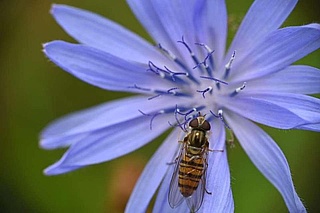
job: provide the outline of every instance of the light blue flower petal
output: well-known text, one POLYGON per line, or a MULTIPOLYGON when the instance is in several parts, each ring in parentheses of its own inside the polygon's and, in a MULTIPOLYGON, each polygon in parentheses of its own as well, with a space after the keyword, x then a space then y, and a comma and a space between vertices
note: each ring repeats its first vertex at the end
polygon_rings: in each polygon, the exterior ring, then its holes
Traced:
POLYGON ((78 168, 89 165, 108 161, 126 154, 139 148, 152 140, 161 134, 170 127, 168 122, 175 123, 172 119, 172 115, 165 114, 157 117, 154 122, 155 124, 151 131, 149 127, 150 117, 144 116, 117 124, 106 128, 95 131, 82 140, 72 145, 60 160, 46 169, 45 172, 48 175, 55 175, 71 171, 78 168))
POLYGON ((168 60, 153 46, 140 37, 121 26, 109 20, 91 12, 73 7, 70 6, 54 4, 52 7, 51 12, 57 22, 61 25, 63 29, 79 42, 95 48, 109 53, 118 57, 142 63, 146 63, 151 59, 157 64, 168 60))
POLYGON ((295 113, 285 107, 272 102, 264 98, 260 97, 255 97, 256 93, 247 93, 243 92, 243 94, 239 94, 234 97, 227 102, 232 104, 225 105, 229 108, 228 109, 239 114, 240 115, 247 118, 259 123, 273 127, 283 129, 289 129, 297 127, 301 125, 309 124, 309 120, 308 122, 295 113))
POLYGON ((296 0, 277 0, 273 1, 267 0, 257 0, 253 2, 253 3, 242 22, 232 43, 230 47, 226 58, 227 62, 230 58, 233 51, 236 50, 237 52, 237 58, 243 54, 247 53, 250 50, 266 36, 271 32, 279 28, 291 12, 295 6, 298 1, 296 0))
POLYGON ((255 92, 288 92, 302 94, 313 94, 320 93, 320 70, 316 68, 308 66, 302 65, 293 65, 295 66, 290 66, 279 72, 253 80, 249 82, 248 87, 246 87, 246 91, 255 92))
POLYGON ((199 10, 199 8, 203 8, 204 1, 202 0, 195 1, 185 0, 156 0, 152 1, 146 0, 126 0, 140 22, 153 38, 156 42, 161 44, 161 46, 173 53, 173 54, 186 62, 193 62, 190 59, 190 55, 183 44, 176 42, 182 40, 182 37, 195 52, 195 42, 204 42, 197 40, 198 33, 195 29, 196 24, 200 16, 199 12, 203 12, 206 10, 199 10))
POLYGON ((268 135, 260 128, 251 122, 241 117, 234 114, 230 114, 226 113, 226 118, 228 121, 228 123, 235 134, 247 154, 251 160, 264 176, 278 189, 282 196, 288 208, 289 212, 306 212, 306 210, 298 196, 295 190, 292 180, 290 171, 289 166, 285 157, 281 150, 269 135, 268 135))
POLYGON ((320 132, 320 123, 315 123, 317 124, 311 124, 303 125, 296 128, 298 129, 313 131, 320 132))
POLYGON ((56 64, 66 71, 80 79, 86 82, 104 89, 119 91, 137 92, 144 93, 151 93, 150 91, 133 88, 136 85, 143 88, 152 89, 158 89, 167 90, 173 87, 173 85, 167 81, 159 77, 152 72, 147 71, 148 67, 137 63, 132 63, 101 51, 97 49, 82 45, 69 43, 61 41, 54 41, 44 45, 44 51, 47 57, 56 64))
POLYGON ((127 213, 146 212, 149 203, 156 191, 167 171, 169 166, 168 163, 172 162, 172 160, 175 155, 178 148, 178 138, 179 130, 177 129, 173 131, 163 143, 148 163, 136 184, 134 189, 127 204, 125 212, 127 213))
POLYGON ((238 58, 234 61, 231 73, 232 80, 240 82, 246 81, 273 73, 285 68, 294 62, 300 59, 320 47, 320 25, 314 24, 310 25, 295 27, 289 27, 278 30, 269 35, 250 52, 246 55, 241 55, 241 53, 237 52, 238 58))
POLYGON ((152 212, 155 213, 185 213, 190 211, 188 207, 187 206, 186 202, 180 203, 182 204, 175 208, 174 209, 169 206, 168 197, 169 189, 172 176, 174 169, 174 165, 171 165, 167 172, 163 181, 162 182, 157 195, 153 210, 152 212))
POLYGON ((41 133, 40 138, 41 138, 40 145, 46 149, 53 149, 67 146, 80 140, 85 137, 87 137, 90 132, 142 116, 141 112, 148 114, 153 114, 170 108, 174 108, 177 101, 177 99, 172 97, 164 97, 157 99, 149 100, 144 96, 137 96, 133 97, 127 98, 117 100, 77 112, 71 114, 54 121, 45 128, 41 133))
POLYGON ((51 150, 51 149, 64 148, 69 146, 82 140, 90 135, 90 132, 83 132, 85 133, 80 133, 73 135, 69 135, 63 136, 65 135, 44 137, 41 136, 39 145, 44 149, 51 150))
MULTIPOLYGON (((251 95, 249 94, 247 95, 255 99, 264 100, 289 110, 295 114, 309 123, 319 123, 320 121, 320 99, 305 95, 289 93, 252 93, 251 95)), ((279 117, 276 118, 279 119, 279 117)))
MULTIPOLYGON (((176 46, 176 41, 181 39, 182 36, 190 36, 184 33, 189 33, 191 37, 193 30, 193 24, 192 20, 192 16, 195 15, 191 10, 195 7, 195 2, 188 2, 180 0, 175 1, 165 0, 156 0, 152 1, 142 0, 127 0, 128 3, 132 10, 143 25, 154 39, 156 41, 160 43, 164 46, 176 46), (188 25, 192 31, 190 33, 186 31, 188 25)), ((204 2, 200 1, 200 5, 204 2)))
POLYGON ((213 194, 205 194, 204 201, 202 206, 199 211, 204 213, 207 212, 218 213, 222 212, 229 213, 234 213, 234 202, 233 200, 230 182, 230 174, 227 157, 226 140, 226 134, 225 130, 224 125, 221 121, 216 119, 216 121, 212 123, 212 131, 209 143, 210 143, 210 149, 214 150, 208 154, 207 184, 207 190, 213 194), (223 149, 223 152, 218 151, 223 149))
POLYGON ((211 0, 209 1, 205 1, 205 3, 200 5, 200 6, 196 12, 199 16, 196 21, 197 21, 196 26, 196 30, 199 41, 205 44, 209 47, 215 51, 213 55, 215 66, 219 67, 223 59, 225 52, 226 41, 227 33, 227 14, 225 2, 224 0, 211 0))

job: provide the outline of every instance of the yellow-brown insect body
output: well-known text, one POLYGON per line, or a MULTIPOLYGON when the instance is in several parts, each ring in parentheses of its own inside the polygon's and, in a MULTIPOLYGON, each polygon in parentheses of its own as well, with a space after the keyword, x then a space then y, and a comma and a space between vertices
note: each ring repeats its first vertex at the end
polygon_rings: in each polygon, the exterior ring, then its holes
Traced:
POLYGON ((192 129, 190 133, 184 138, 184 142, 185 150, 186 154, 181 159, 179 167, 179 176, 178 183, 181 194, 185 197, 189 197, 193 194, 194 190, 196 190, 202 177, 204 173, 204 169, 206 168, 206 159, 202 156, 207 152, 208 146, 208 142, 206 136, 207 128, 204 129, 202 126, 206 121, 203 116, 199 116, 196 123, 192 126, 193 123, 190 122, 190 126, 192 129))
POLYGON ((182 145, 180 152, 176 160, 176 164, 170 184, 168 196, 169 205, 174 208, 180 205, 185 199, 191 212, 197 212, 201 207, 206 189, 206 178, 207 160, 207 156, 209 149, 209 143, 206 134, 211 129, 209 122, 199 113, 198 117, 191 120, 189 124, 190 132, 184 137, 183 141, 179 141, 182 145))

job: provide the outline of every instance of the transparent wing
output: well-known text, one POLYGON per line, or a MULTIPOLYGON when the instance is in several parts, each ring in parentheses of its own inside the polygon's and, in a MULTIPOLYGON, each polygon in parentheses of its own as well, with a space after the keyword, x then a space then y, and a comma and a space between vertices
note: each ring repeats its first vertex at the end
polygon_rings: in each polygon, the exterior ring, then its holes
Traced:
MULTIPOLYGON (((174 208, 180 205, 184 199, 184 198, 180 192, 178 184, 179 169, 179 165, 183 155, 185 154, 184 148, 183 143, 180 148, 180 150, 179 154, 177 159, 176 157, 174 169, 172 177, 170 184, 168 196, 169 205, 173 208, 174 208)), ((172 172, 172 169, 171 170, 172 172)))
MULTIPOLYGON (((191 212, 197 212, 200 208, 203 202, 204 194, 206 191, 206 178, 207 160, 207 153, 205 153, 203 157, 204 170, 201 178, 199 182, 199 184, 197 188, 190 197, 186 198, 186 201, 189 208, 191 212)), ((198 175, 201 174, 200 172, 198 175)))

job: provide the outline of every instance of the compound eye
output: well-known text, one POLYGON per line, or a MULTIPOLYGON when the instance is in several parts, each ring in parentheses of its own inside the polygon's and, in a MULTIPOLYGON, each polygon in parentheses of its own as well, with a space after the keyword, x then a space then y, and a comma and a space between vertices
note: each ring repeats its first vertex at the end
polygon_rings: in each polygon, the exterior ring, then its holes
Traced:
POLYGON ((211 129, 210 123, 206 120, 202 123, 201 127, 203 130, 208 131, 211 129))
POLYGON ((199 119, 195 118, 193 119, 189 122, 189 126, 192 128, 197 128, 199 125, 198 120, 199 119))

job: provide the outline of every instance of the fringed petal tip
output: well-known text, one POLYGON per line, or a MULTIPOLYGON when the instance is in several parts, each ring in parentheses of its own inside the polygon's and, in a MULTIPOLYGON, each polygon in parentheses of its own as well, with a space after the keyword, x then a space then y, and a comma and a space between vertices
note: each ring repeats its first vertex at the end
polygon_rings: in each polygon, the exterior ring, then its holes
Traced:
POLYGON ((56 9, 62 7, 66 7, 66 5, 53 3, 51 6, 50 10, 50 14, 54 14, 56 9))
POLYGON ((73 44, 68 42, 58 41, 53 41, 46 44, 44 48, 46 56, 53 62, 67 72, 85 82, 103 89, 109 90, 149 94, 153 94, 153 91, 162 91, 163 87, 168 88, 172 88, 175 84, 163 78, 160 78, 156 75, 151 74, 151 72, 146 72, 146 67, 144 64, 131 62, 125 58, 121 58, 111 54, 89 46, 81 44, 73 44))
POLYGON ((316 23, 313 23, 309 24, 302 27, 313 28, 319 30, 319 34, 320 32, 320 24, 316 23))
POLYGON ((53 4, 50 12, 59 25, 72 37, 80 43, 93 47, 121 58, 123 58, 140 63, 146 63, 145 55, 148 55, 155 62, 163 62, 169 60, 161 54, 158 49, 139 36, 113 21, 92 12, 74 7, 63 5, 53 4))
POLYGON ((82 167, 83 166, 60 166, 60 163, 58 162, 50 166, 43 170, 44 175, 48 176, 52 176, 64 174, 78 169, 82 167))
POLYGON ((51 45, 49 44, 55 41, 48 41, 50 42, 42 43, 42 51, 45 55, 48 59, 47 53, 47 50, 46 49, 48 45, 51 45))
POLYGON ((50 176, 57 175, 69 172, 69 171, 73 171, 66 168, 64 168, 60 166, 62 163, 64 159, 63 157, 62 159, 61 159, 57 162, 44 169, 43 172, 45 175, 50 176))

